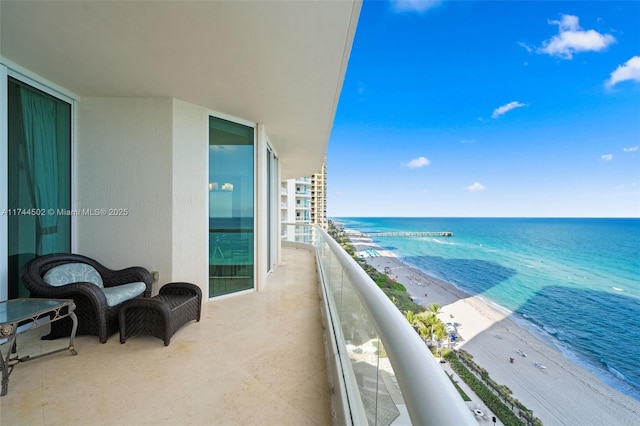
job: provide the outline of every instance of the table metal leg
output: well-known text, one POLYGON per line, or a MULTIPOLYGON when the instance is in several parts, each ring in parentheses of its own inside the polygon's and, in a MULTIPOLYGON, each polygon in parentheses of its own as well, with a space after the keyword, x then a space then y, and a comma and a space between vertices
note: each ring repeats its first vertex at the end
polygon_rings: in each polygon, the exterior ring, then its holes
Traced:
POLYGON ((68 348, 72 355, 77 355, 77 353, 74 346, 74 341, 77 329, 78 321, 77 322, 77 317, 74 312, 72 312, 68 315, 71 317, 73 323, 70 337, 69 346, 68 348))
POLYGON ((77 330, 78 320, 74 312, 75 306, 72 300, 54 299, 50 300, 30 299, 14 299, 1 302, 3 313, 3 321, 0 325, 0 336, 8 342, 9 350, 6 359, 0 347, 0 358, 1 384, 0 396, 7 395, 9 376, 17 363, 24 362, 63 351, 69 350, 72 355, 77 355, 74 345, 74 341, 77 330), (68 346, 55 350, 33 356, 27 355, 20 358, 17 354, 12 360, 11 353, 16 341, 16 335, 37 328, 48 323, 52 323, 67 316, 71 317, 73 325, 68 346))
POLYGON ((2 353, 2 351, 0 348, 0 369, 2 372, 1 387, 0 396, 3 396, 7 394, 8 390, 9 375, 10 375, 13 369, 13 365, 11 365, 11 353, 15 343, 16 337, 15 335, 8 338, 8 344, 9 350, 6 359, 2 353))

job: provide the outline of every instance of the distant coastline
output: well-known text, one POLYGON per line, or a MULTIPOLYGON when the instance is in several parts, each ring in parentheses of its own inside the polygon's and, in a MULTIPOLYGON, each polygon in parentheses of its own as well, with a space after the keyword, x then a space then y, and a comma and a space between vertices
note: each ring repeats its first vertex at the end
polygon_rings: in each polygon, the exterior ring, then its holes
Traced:
MULTIPOLYGON (((385 247, 376 242, 360 239, 353 244, 363 252, 366 261, 381 271, 387 267, 420 303, 439 303, 443 308, 445 318, 451 314, 463 325, 458 329, 463 338, 462 347, 474 355, 477 362, 488 370, 494 378, 513 390, 515 396, 532 409, 547 424, 633 424, 640 416, 640 402, 606 385, 590 371, 582 367, 579 359, 572 359, 572 351, 562 353, 553 340, 547 337, 556 330, 531 325, 520 312, 515 312, 493 301, 481 292, 468 293, 458 283, 447 282, 435 277, 440 275, 398 257, 407 247, 385 247), (533 356, 526 361, 507 366, 504 361, 519 348, 533 356), (417 286, 410 278, 420 274, 428 284, 426 288, 417 286), (535 361, 546 367, 543 372, 535 366, 535 361), (576 403, 576 394, 585 403, 576 403)), ((362 226, 339 219, 335 220, 359 231, 369 231, 370 222, 362 226)), ((376 226, 385 220, 376 218, 376 226)), ((392 240, 394 244, 403 243, 398 240, 392 240)), ((421 219, 409 218, 413 221, 421 219)))

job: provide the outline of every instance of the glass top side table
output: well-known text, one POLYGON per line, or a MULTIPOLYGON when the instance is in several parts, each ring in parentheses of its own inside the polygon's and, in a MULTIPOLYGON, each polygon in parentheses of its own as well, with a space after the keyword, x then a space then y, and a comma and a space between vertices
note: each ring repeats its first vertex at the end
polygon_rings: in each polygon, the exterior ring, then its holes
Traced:
POLYGON ((74 312, 75 305, 72 299, 12 299, 0 303, 0 343, 4 343, 9 348, 5 357, 0 347, 0 369, 2 373, 1 391, 0 396, 7 395, 9 376, 17 363, 27 361, 63 351, 69 350, 72 355, 77 355, 74 345, 74 340, 77 329, 77 318, 74 312), (69 346, 33 356, 19 357, 10 358, 14 347, 17 335, 61 319, 69 316, 73 322, 69 346))

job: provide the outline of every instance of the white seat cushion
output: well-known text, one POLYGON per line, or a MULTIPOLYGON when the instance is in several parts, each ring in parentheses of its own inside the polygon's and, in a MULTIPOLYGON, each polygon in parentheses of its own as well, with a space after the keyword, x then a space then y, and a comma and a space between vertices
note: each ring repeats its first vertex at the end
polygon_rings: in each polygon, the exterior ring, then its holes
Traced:
POLYGON ((146 284, 143 282, 133 282, 135 283, 130 283, 113 287, 103 288, 104 293, 107 301, 108 306, 112 307, 117 305, 127 300, 134 298, 143 293, 146 289, 146 284))
POLYGON ((99 273, 90 265, 83 263, 69 263, 57 266, 46 272, 42 279, 51 286, 60 286, 72 283, 81 282, 90 282, 102 288, 103 286, 103 281, 99 273))

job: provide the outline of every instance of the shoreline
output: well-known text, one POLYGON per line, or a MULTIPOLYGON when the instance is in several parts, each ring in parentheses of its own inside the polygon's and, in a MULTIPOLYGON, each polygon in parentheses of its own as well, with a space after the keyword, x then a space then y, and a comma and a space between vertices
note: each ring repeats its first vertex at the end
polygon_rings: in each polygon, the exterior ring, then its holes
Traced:
POLYGON ((404 286, 417 303, 426 307, 432 303, 438 303, 443 311, 438 317, 444 322, 455 322, 459 338, 455 347, 470 352, 477 364, 486 369, 495 381, 510 388, 514 396, 526 406, 546 425, 564 424, 569 425, 627 425, 636 424, 640 416, 640 402, 607 385, 592 372, 567 358, 560 349, 518 322, 508 310, 499 307, 477 295, 469 294, 450 283, 427 274, 416 268, 406 264, 392 253, 373 243, 371 239, 352 233, 346 230, 356 251, 365 255, 364 260, 381 272, 389 271, 388 275, 404 286))

